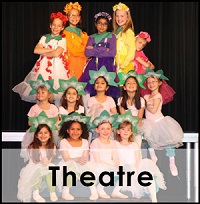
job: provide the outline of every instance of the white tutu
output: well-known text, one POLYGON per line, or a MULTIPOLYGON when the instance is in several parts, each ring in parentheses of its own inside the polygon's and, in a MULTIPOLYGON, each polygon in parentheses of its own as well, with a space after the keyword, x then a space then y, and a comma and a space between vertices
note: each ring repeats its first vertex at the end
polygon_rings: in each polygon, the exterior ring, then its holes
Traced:
POLYGON ((177 148, 183 145, 183 142, 182 142, 184 135, 184 133, 181 127, 178 122, 171 117, 170 116, 166 116, 161 119, 157 121, 145 119, 143 120, 142 131, 144 133, 144 137, 148 142, 151 147, 155 149, 159 149, 170 148, 176 147, 177 148))

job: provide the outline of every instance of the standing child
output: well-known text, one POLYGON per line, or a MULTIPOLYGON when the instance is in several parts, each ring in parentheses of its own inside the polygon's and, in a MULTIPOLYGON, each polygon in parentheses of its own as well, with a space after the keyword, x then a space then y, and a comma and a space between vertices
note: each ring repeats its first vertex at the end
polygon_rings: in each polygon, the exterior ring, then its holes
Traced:
MULTIPOLYGON (((36 97, 38 101, 38 103, 37 103, 31 107, 27 115, 28 115, 29 119, 28 121, 28 125, 31 126, 26 132, 26 133, 23 137, 21 145, 22 150, 21 151, 21 157, 25 159, 26 161, 27 155, 27 148, 29 144, 33 141, 34 136, 34 132, 31 131, 31 128, 34 123, 31 123, 30 120, 33 117, 39 116, 42 112, 45 112, 46 116, 50 118, 56 118, 55 122, 52 126, 56 124, 58 120, 58 113, 59 115, 58 109, 55 105, 50 103, 49 100, 51 96, 52 85, 51 80, 46 80, 45 82, 40 74, 37 81, 30 81, 30 86, 33 90, 29 93, 37 96, 36 97)), ((58 141, 57 130, 53 131, 53 138, 56 145, 58 145, 58 141)))
POLYGON ((72 112, 78 112, 79 114, 83 113, 84 114, 85 112, 82 97, 82 95, 85 95, 85 93, 84 89, 87 83, 77 81, 76 77, 72 76, 69 80, 59 80, 60 84, 60 88, 57 90, 62 93, 62 96, 60 100, 59 110, 59 114, 68 114, 72 112))
MULTIPOLYGON (((128 186, 124 184, 121 190, 126 191, 132 191, 132 197, 140 198, 146 193, 150 194, 152 202, 157 202, 157 198, 156 193, 159 188, 166 190, 165 182, 162 174, 159 169, 153 161, 149 159, 142 159, 141 149, 135 141, 134 143, 134 134, 138 120, 140 120, 136 117, 133 117, 130 110, 123 114, 118 116, 117 120, 119 123, 116 136, 117 144, 117 151, 120 163, 120 165, 124 167, 124 170, 130 172, 134 171, 135 173, 133 177, 131 177, 131 184, 132 185, 128 186), (153 179, 148 187, 143 187, 138 183, 137 178, 140 173, 145 171, 148 172, 152 175, 153 179)), ((125 179, 126 183, 129 180, 125 179)))
POLYGON ((82 9, 81 5, 77 2, 74 3, 70 2, 71 3, 67 3, 63 11, 67 14, 66 15, 69 20, 69 26, 66 27, 64 31, 65 36, 67 43, 67 51, 65 54, 65 59, 67 60, 68 64, 68 68, 70 71, 70 76, 75 76, 78 80, 81 76, 87 59, 84 53, 87 41, 88 41, 88 35, 86 32, 82 31, 80 27, 81 23, 81 17, 80 13, 82 9))
MULTIPOLYGON (((110 140, 110 137, 112 133, 114 125, 114 123, 116 120, 118 114, 115 114, 111 116, 110 115, 105 109, 93 122, 93 128, 95 127, 96 128, 96 132, 100 134, 99 135, 98 137, 94 139, 90 145, 90 160, 95 168, 96 172, 96 175, 99 177, 100 174, 106 171, 116 173, 119 167, 119 160, 117 154, 116 141, 114 140, 110 140)), ((117 181, 113 191, 112 193, 112 197, 121 198, 128 198, 128 196, 123 194, 119 192, 120 187, 119 185, 119 181, 117 181)), ((101 198, 110 198, 110 197, 104 190, 104 186, 99 182, 97 186, 97 190, 98 194, 101 198)), ((109 179, 111 179, 105 176, 103 180, 106 184, 109 179)), ((114 183, 113 181, 113 185, 114 187, 114 183)))
MULTIPOLYGON (((145 104, 145 100, 140 95, 140 87, 143 88, 145 87, 142 85, 146 78, 144 76, 136 74, 136 72, 135 71, 131 71, 127 74, 123 73, 119 73, 118 75, 120 79, 120 80, 119 84, 123 84, 123 87, 121 97, 118 98, 118 102, 119 110, 120 114, 124 114, 126 111, 130 110, 133 116, 135 116, 139 118, 140 119, 138 124, 141 128, 142 124, 142 120, 144 115, 145 104)), ((138 144, 139 148, 141 148, 142 140, 142 136, 140 132, 133 134, 135 135, 134 140, 138 144)))
POLYGON ((66 16, 59 12, 57 13, 52 13, 50 16, 50 24, 51 34, 47 34, 42 36, 40 40, 36 46, 34 50, 34 54, 40 54, 40 56, 33 68, 26 77, 23 82, 15 86, 12 90, 17 93, 21 96, 22 100, 35 103, 36 101, 34 96, 29 95, 31 88, 29 84, 29 80, 36 80, 39 74, 41 74, 44 80, 53 80, 53 87, 55 90, 59 88, 59 79, 67 79, 71 76, 69 76, 67 63, 64 57, 64 53, 66 50, 66 39, 61 36, 63 30, 66 24, 67 20, 66 16))
POLYGON ((29 163, 22 169, 20 173, 20 177, 18 183, 18 193, 17 195, 18 199, 24 202, 30 202, 32 197, 36 202, 45 202, 45 200, 39 193, 40 189, 43 189, 42 183, 43 177, 45 177, 47 185, 49 189, 51 201, 56 201, 58 200, 57 196, 55 192, 55 186, 52 186, 52 175, 48 168, 50 166, 55 166, 51 163, 56 153, 56 147, 53 141, 53 136, 52 132, 50 128, 47 124, 39 124, 34 134, 34 138, 33 142, 29 146, 29 163))
MULTIPOLYGON (((62 170, 63 166, 67 166, 67 172, 71 171, 75 173, 76 177, 76 178, 80 179, 80 176, 83 172, 88 171, 92 171, 90 165, 88 161, 89 157, 89 145, 88 140, 87 140, 89 135, 86 123, 87 124, 89 123, 90 117, 80 115, 80 114, 76 113, 72 113, 72 114, 63 116, 62 121, 59 125, 61 125, 61 127, 59 131, 59 135, 62 139, 60 143, 60 150, 62 158, 62 162, 61 160, 59 164, 60 165, 62 170)), ((71 195, 69 191, 70 191, 70 187, 72 187, 72 180, 71 175, 69 179, 67 176, 67 186, 64 186, 62 192, 62 198, 66 200, 74 200, 74 196, 71 195)), ((94 185, 90 186, 91 196, 88 198, 91 200, 97 200, 98 196, 95 185, 93 184, 94 185)), ((63 173, 61 170, 59 186, 60 190, 62 186, 62 181, 63 173)), ((90 182, 92 181, 87 181, 90 182)))
POLYGON ((157 161, 157 157, 155 154, 154 149, 166 149, 166 154, 169 158, 170 164, 170 169, 173 176, 178 176, 178 172, 177 168, 175 164, 175 149, 183 145, 182 141, 184 134, 182 129, 178 122, 173 119, 172 117, 168 116, 163 116, 162 111, 162 107, 163 101, 162 96, 159 91, 159 87, 160 87, 162 83, 162 79, 167 79, 163 74, 163 70, 158 70, 156 73, 152 70, 146 74, 147 80, 146 78, 147 85, 151 93, 144 96, 146 103, 145 113, 146 119, 143 120, 143 130, 145 139, 147 140, 151 148, 149 148, 150 156, 155 163, 157 161))
POLYGON ((150 35, 146 32, 141 31, 135 38, 136 38, 135 45, 136 43, 136 48, 134 60, 133 61, 135 70, 137 74, 145 74, 146 72, 146 68, 154 69, 155 68, 154 66, 149 60, 145 54, 144 55, 143 49, 146 45, 148 43, 151 41, 150 35))
POLYGON ((122 3, 119 3, 114 6, 113 7, 113 33, 115 33, 117 37, 117 51, 115 59, 116 60, 117 70, 118 72, 122 72, 127 73, 131 70, 135 70, 132 62, 134 58, 135 54, 136 47, 135 44, 135 38, 134 27, 129 7, 122 3))
MULTIPOLYGON (((114 60, 116 53, 116 35, 112 33, 107 31, 109 27, 109 24, 112 18, 111 17, 108 13, 104 12, 99 12, 94 16, 95 22, 95 27, 97 31, 98 32, 90 36, 89 37, 86 47, 85 51, 85 55, 89 58, 89 60, 79 81, 87 82, 90 80, 89 71, 92 70, 98 71, 102 66, 105 66, 108 71, 111 72, 116 72, 116 66, 114 62, 114 60)), ((120 96, 119 95, 119 88, 117 87, 110 87, 109 92, 109 96, 114 97, 120 96)), ((93 94, 93 86, 89 83, 88 83, 85 90, 87 94, 93 94)), ((118 78, 116 74, 115 82, 118 82, 118 78)))

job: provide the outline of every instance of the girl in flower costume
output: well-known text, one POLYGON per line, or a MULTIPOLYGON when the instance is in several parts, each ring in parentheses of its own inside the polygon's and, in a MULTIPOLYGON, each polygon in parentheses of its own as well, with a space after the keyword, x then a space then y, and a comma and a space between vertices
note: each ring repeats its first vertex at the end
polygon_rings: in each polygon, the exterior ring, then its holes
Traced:
POLYGON ((136 46, 135 45, 135 38, 134 27, 131 15, 130 10, 125 4, 121 3, 114 5, 113 8, 113 31, 116 35, 117 37, 117 50, 115 60, 116 60, 117 70, 118 72, 122 72, 126 73, 130 71, 130 70, 134 70, 133 60, 135 55, 136 46))
POLYGON ((67 42, 66 47, 67 52, 65 54, 65 60, 66 58, 68 64, 68 68, 70 71, 70 76, 74 76, 78 79, 80 78, 83 72, 84 67, 86 63, 87 59, 84 53, 85 49, 88 39, 88 35, 87 33, 83 31, 78 27, 81 22, 81 18, 80 13, 82 9, 81 5, 77 2, 74 3, 70 2, 71 3, 67 3, 64 9, 64 11, 69 21, 69 26, 66 27, 63 33, 65 36, 67 42))
MULTIPOLYGON (((110 32, 107 32, 109 25, 110 22, 112 18, 111 17, 108 13, 104 12, 99 12, 94 16, 95 22, 95 26, 98 32, 90 36, 89 37, 86 47, 85 51, 85 55, 89 58, 89 60, 79 81, 87 82, 90 80, 89 71, 89 70, 93 70, 97 71, 103 66, 105 66, 108 71, 111 72, 116 72, 116 66, 114 60, 116 53, 116 35, 110 32)), ((110 96, 115 97, 119 96, 119 88, 117 87, 112 87, 109 94, 110 96)), ((93 87, 94 86, 89 83, 88 83, 85 90, 87 94, 94 95, 93 91, 93 87)), ((116 74, 115 82, 118 82, 118 78, 116 74)))
POLYGON ((60 12, 56 13, 51 13, 50 18, 50 24, 51 34, 43 35, 38 43, 35 48, 34 51, 35 54, 40 54, 40 56, 33 68, 22 82, 15 86, 12 90, 20 95, 21 99, 25 101, 34 103, 37 102, 36 98, 32 95, 29 94, 31 90, 29 83, 30 80, 37 80, 39 74, 41 74, 44 80, 54 80, 53 87, 55 90, 59 88, 59 79, 67 79, 70 77, 67 62, 64 57, 64 53, 66 50, 66 39, 62 36, 62 32, 64 29, 67 21, 67 17, 60 12))

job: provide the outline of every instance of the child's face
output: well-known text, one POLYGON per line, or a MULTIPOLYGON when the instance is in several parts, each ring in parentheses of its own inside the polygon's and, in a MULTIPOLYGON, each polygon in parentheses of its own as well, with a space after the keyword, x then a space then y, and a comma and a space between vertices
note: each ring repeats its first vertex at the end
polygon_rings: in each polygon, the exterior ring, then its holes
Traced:
POLYGON ((53 36, 57 36, 60 35, 61 31, 64 29, 63 21, 59 18, 55 18, 52 23, 53 24, 50 24, 51 31, 53 36))
POLYGON ((78 95, 76 89, 75 89, 71 87, 69 88, 68 89, 66 93, 65 98, 67 101, 68 102, 72 103, 77 101, 78 99, 78 95))
POLYGON ((106 82, 104 78, 100 77, 98 78, 97 78, 94 85, 94 89, 99 92, 102 91, 107 91, 108 89, 107 83, 106 82))
POLYGON ((41 129, 38 133, 37 137, 40 141, 42 143, 47 143, 47 142, 51 137, 50 133, 46 127, 45 127, 41 128, 41 129))
POLYGON ((126 83, 124 85, 124 90, 126 90, 128 92, 135 92, 137 89, 138 88, 137 83, 135 79, 131 77, 129 77, 126 81, 126 83))
POLYGON ((68 14, 67 17, 68 17, 70 26, 72 26, 77 27, 75 26, 79 23, 81 16, 80 18, 80 14, 78 10, 76 9, 71 9, 68 14))
POLYGON ((82 132, 82 128, 79 122, 74 122, 67 131, 71 139, 76 140, 77 140, 81 137, 83 130, 82 132))
POLYGON ((122 140, 126 140, 133 134, 131 125, 127 125, 123 127, 118 130, 117 131, 117 132, 120 136, 122 140))
POLYGON ((144 50, 142 49, 146 46, 147 42, 146 39, 138 37, 136 37, 136 50, 139 51, 144 50))
POLYGON ((118 26, 122 26, 123 27, 126 23, 128 20, 128 15, 127 11, 123 10, 117 10, 115 14, 116 22, 118 25, 118 26))
POLYGON ((109 138, 112 133, 112 127, 110 123, 108 122, 106 122, 101 124, 96 128, 96 132, 99 133, 99 136, 105 138, 109 138))
POLYGON ((149 77, 148 79, 147 77, 147 86, 149 89, 149 90, 153 91, 157 89, 158 89, 162 82, 160 81, 159 80, 159 79, 153 77, 149 77))
POLYGON ((37 95, 36 96, 39 101, 41 101, 48 100, 50 96, 50 95, 49 91, 45 88, 41 88, 39 87, 37 91, 37 95))
POLYGON ((95 26, 96 25, 97 30, 99 34, 102 33, 106 32, 108 27, 108 23, 106 19, 102 18, 101 18, 96 22, 95 26))

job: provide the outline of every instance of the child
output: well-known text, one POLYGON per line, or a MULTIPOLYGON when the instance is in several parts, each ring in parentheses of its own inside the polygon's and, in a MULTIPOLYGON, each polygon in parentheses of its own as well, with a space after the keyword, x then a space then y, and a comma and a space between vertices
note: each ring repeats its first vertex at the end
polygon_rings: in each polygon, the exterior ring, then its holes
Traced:
MULTIPOLYGON (((116 66, 114 62, 114 60, 116 53, 116 35, 112 33, 107 31, 109 26, 109 24, 112 18, 111 17, 108 13, 104 12, 99 12, 94 16, 95 22, 95 27, 97 31, 98 32, 90 36, 89 37, 86 47, 85 51, 85 55, 89 58, 89 60, 79 81, 82 81, 86 82, 90 81, 89 70, 93 70, 97 71, 103 66, 105 66, 108 71, 111 72, 116 72, 116 66)), ((119 96, 119 89, 120 88, 112 86, 114 87, 110 87, 108 91, 108 95, 112 97, 116 97, 119 96)), ((93 97, 94 93, 93 90, 93 86, 89 83, 88 83, 85 90, 87 94, 91 94, 93 97)), ((118 78, 116 74, 115 82, 118 82, 118 78)))
POLYGON ((166 149, 166 154, 169 158, 170 164, 170 169, 173 176, 178 176, 178 172, 177 168, 175 164, 175 149, 183 145, 182 141, 184 134, 182 129, 178 122, 173 119, 172 117, 168 116, 163 116, 161 111, 163 102, 162 96, 159 91, 159 87, 160 87, 162 83, 162 79, 167 79, 163 74, 163 70, 158 70, 156 73, 152 70, 146 74, 147 80, 146 78, 147 85, 151 93, 144 96, 146 103, 145 113, 146 119, 143 120, 143 127, 144 137, 148 142, 151 148, 149 148, 150 155, 153 161, 156 162, 157 158, 155 154, 154 149, 166 149))
POLYGON ((79 114, 83 113, 84 114, 85 112, 82 97, 82 95, 85 95, 85 93, 84 89, 87 83, 77 81, 76 77, 72 76, 69 80, 59 80, 60 84, 60 88, 57 90, 60 92, 64 92, 61 97, 60 102, 61 104, 57 107, 59 107, 59 114, 68 114, 75 111, 76 112, 80 113, 79 114))
POLYGON ((34 134, 34 138, 33 142, 29 145, 29 163, 24 167, 23 168, 20 173, 20 177, 18 183, 18 193, 17 195, 18 199, 24 202, 29 202, 31 201, 31 197, 37 202, 45 202, 45 200, 39 193, 40 188, 42 188, 42 181, 43 177, 45 177, 47 185, 49 189, 50 195, 50 199, 51 201, 55 201, 59 200, 55 192, 55 186, 52 186, 52 175, 48 168, 49 166, 53 166, 55 165, 51 163, 56 153, 56 147, 54 143, 53 142, 53 136, 52 132, 50 128, 47 124, 39 124, 34 134))
MULTIPOLYGON (((44 80, 53 80, 53 87, 55 90, 59 88, 59 79, 68 79, 70 76, 68 72, 68 68, 66 60, 64 58, 64 53, 66 50, 66 39, 61 36, 63 30, 67 21, 67 17, 60 12, 56 13, 52 13, 50 16, 50 24, 51 34, 47 34, 42 36, 40 40, 36 46, 34 50, 34 54, 40 54, 40 56, 33 68, 26 77, 23 82, 15 86, 12 90, 20 95, 22 100, 35 103, 36 101, 35 96, 29 95, 31 88, 29 84, 29 80, 36 80, 39 74, 41 74, 44 80)), ((52 100, 53 102, 53 97, 52 100)))
MULTIPOLYGON (((133 117, 130 110, 125 113, 121 115, 119 115, 117 121, 121 121, 118 126, 116 137, 117 143, 117 151, 119 160, 121 166, 123 166, 125 171, 129 171, 130 172, 135 171, 134 175, 131 179, 131 186, 123 185, 122 190, 125 191, 132 191, 132 197, 140 198, 146 193, 150 194, 152 202, 157 202, 156 187, 166 190, 165 182, 162 174, 159 169, 153 161, 149 159, 142 159, 141 149, 135 141, 134 143, 134 134, 138 119, 137 117, 133 117), (140 173, 145 171, 149 172, 153 176, 153 180, 151 181, 151 185, 147 187, 144 187, 138 183, 137 178, 140 173)), ((127 179, 124 180, 127 182, 127 179)))
POLYGON ((63 11, 67 14, 66 15, 69 20, 69 26, 66 27, 64 31, 65 37, 67 42, 66 47, 67 45, 65 56, 66 61, 67 60, 68 64, 68 68, 70 71, 70 76, 74 76, 78 79, 81 77, 84 67, 86 63, 87 59, 84 53, 87 41, 88 41, 88 35, 87 33, 82 31, 80 27, 81 22, 81 18, 80 13, 82 9, 81 5, 77 2, 74 3, 70 2, 71 3, 67 3, 63 11))
POLYGON ((146 68, 154 69, 155 68, 154 66, 149 60, 146 56, 143 51, 143 49, 146 45, 148 43, 151 41, 150 35, 146 32, 141 31, 135 38, 136 38, 135 45, 136 43, 136 48, 134 60, 133 61, 135 70, 137 74, 145 74, 146 72, 146 68))
MULTIPOLYGON (((55 105, 50 103, 49 100, 51 96, 52 85, 51 80, 47 80, 45 81, 43 80, 41 75, 39 75, 37 81, 30 81, 30 86, 33 90, 29 93, 37 96, 36 97, 38 101, 38 103, 37 103, 31 107, 27 115, 28 115, 29 119, 28 121, 28 125, 31 126, 35 123, 30 123, 30 118, 38 116, 44 111, 47 117, 52 118, 56 117, 55 121, 55 124, 51 124, 54 125, 58 122, 58 113, 59 115, 58 109, 55 105)), ((34 137, 34 133, 30 131, 31 127, 26 131, 26 133, 23 137, 21 145, 22 150, 21 151, 21 157, 25 159, 26 161, 27 157, 27 149, 28 145, 32 142, 34 137)), ((57 130, 53 131, 53 136, 54 142, 57 146, 59 142, 57 135, 57 130)))
MULTIPOLYGON (((114 123, 118 114, 115 114, 111 116, 110 115, 105 109, 93 122, 93 127, 96 127, 96 132, 100 134, 99 135, 98 137, 94 139, 90 145, 90 161, 92 162, 98 176, 103 172, 107 171, 109 172, 111 171, 116 173, 118 169, 119 165, 119 160, 117 156, 116 141, 114 140, 110 140, 110 137, 112 133, 113 129, 114 123)), ((117 180, 117 182, 112 193, 112 197, 121 198, 128 198, 128 196, 123 194, 119 192, 120 186, 119 188, 119 183, 117 180)), ((99 182, 97 186, 97 190, 98 194, 101 198, 110 198, 110 197, 104 190, 104 186, 99 182)), ((105 184, 110 179, 108 178, 104 176, 103 182, 104 180, 105 184)))
MULTIPOLYGON (((142 121, 144 113, 145 105, 145 101, 140 95, 140 87, 143 88, 144 86, 142 85, 144 81, 146 78, 145 77, 141 75, 137 75, 135 71, 131 71, 127 74, 123 73, 119 73, 118 75, 120 79, 120 80, 119 84, 123 84, 123 86, 122 93, 120 98, 118 98, 118 102, 119 110, 120 114, 124 114, 127 110, 131 110, 132 115, 137 117, 140 119, 138 125, 141 126, 142 126, 142 121)), ((140 132, 136 133, 135 134, 134 140, 138 145, 140 149, 141 147, 142 141, 142 137, 140 132)))
MULTIPOLYGON (((106 93, 109 88, 109 85, 113 86, 111 85, 117 86, 117 85, 114 81, 114 80, 116 73, 114 72, 107 72, 107 71, 104 65, 103 67, 101 67, 99 71, 95 71, 91 70, 89 71, 91 79, 89 82, 89 83, 94 84, 94 90, 96 91, 96 95, 89 98, 87 104, 87 110, 86 115, 87 115, 91 116, 91 120, 93 120, 100 115, 100 114, 103 110, 107 110, 110 114, 115 114, 117 113, 116 104, 113 98, 107 95, 106 93)), ((92 134, 92 138, 89 139, 89 142, 96 137, 97 137, 95 130, 91 130, 92 134)))
POLYGON ((134 67, 132 61, 134 59, 136 47, 135 44, 135 38, 134 27, 131 15, 130 10, 126 5, 122 3, 119 3, 114 6, 113 7, 113 33, 115 33, 117 37, 117 51, 115 59, 116 60, 117 70, 118 72, 122 72, 127 73, 131 70, 134 70, 134 67))
MULTIPOLYGON (((87 140, 89 135, 88 134, 87 125, 91 117, 83 116, 77 113, 73 113, 73 114, 63 116, 62 122, 60 123, 61 127, 59 131, 59 135, 62 139, 60 143, 60 150, 62 158, 62 160, 59 164, 62 170, 62 166, 67 166, 68 172, 71 171, 75 173, 76 177, 80 179, 80 174, 81 174, 86 171, 91 171, 91 169, 90 165, 88 161, 89 157, 89 144, 87 140)), ((62 192, 62 198, 66 200, 74 200, 74 198, 69 192, 71 186, 72 186, 72 179, 67 177, 67 186, 64 186, 62 192)), ((94 185, 90 186, 91 196, 88 198, 91 200, 97 200, 98 196, 95 185, 93 184, 94 185)), ((61 190, 62 176, 62 172, 60 178, 59 187, 61 190)))

